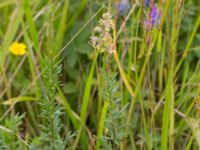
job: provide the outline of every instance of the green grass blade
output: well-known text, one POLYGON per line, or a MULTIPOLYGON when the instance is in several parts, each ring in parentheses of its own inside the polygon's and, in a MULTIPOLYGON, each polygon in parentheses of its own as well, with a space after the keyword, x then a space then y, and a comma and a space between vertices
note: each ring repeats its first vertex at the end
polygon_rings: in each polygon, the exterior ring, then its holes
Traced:
POLYGON ((85 123, 86 116, 87 114, 87 110, 88 104, 90 99, 91 91, 93 76, 94 71, 96 62, 97 60, 98 54, 96 54, 95 59, 93 61, 91 69, 88 77, 87 80, 83 96, 81 111, 80 115, 81 121, 84 126, 85 123))
POLYGON ((12 98, 5 101, 0 104, 6 105, 10 105, 14 104, 18 102, 22 102, 33 101, 38 101, 36 97, 21 96, 13 98, 12 98))
POLYGON ((58 94, 58 98, 61 102, 66 110, 69 116, 69 117, 73 124, 76 129, 80 128, 79 127, 79 124, 78 124, 76 115, 78 114, 75 114, 75 113, 72 109, 68 102, 68 101, 64 95, 59 87, 57 85, 58 94))
POLYGON ((29 2, 29 1, 26 0, 24 5, 25 15, 26 16, 29 28, 29 29, 31 40, 33 40, 33 44, 35 45, 33 45, 36 51, 38 51, 39 43, 38 35, 35 23, 34 22, 31 9, 29 2))
POLYGON ((168 137, 169 127, 170 115, 170 111, 171 95, 171 83, 169 80, 168 83, 166 91, 166 95, 164 107, 163 117, 162 126, 161 144, 161 150, 167 150, 168 137))
POLYGON ((60 20, 59 25, 57 32, 56 39, 56 46, 59 50, 60 49, 63 42, 64 38, 63 38, 65 33, 66 25, 67 16, 68 12, 69 0, 66 0, 64 4, 63 10, 61 14, 62 16, 60 20))
POLYGON ((99 122, 97 134, 97 137, 96 150, 98 150, 100 145, 102 135, 103 135, 104 124, 107 112, 108 108, 108 103, 109 102, 105 101, 101 112, 101 116, 99 122))

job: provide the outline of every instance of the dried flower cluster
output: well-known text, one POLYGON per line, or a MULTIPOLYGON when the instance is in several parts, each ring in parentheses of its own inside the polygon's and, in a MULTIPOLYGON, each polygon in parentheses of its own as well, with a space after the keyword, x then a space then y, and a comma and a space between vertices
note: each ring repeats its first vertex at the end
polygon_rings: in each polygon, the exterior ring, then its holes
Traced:
POLYGON ((113 17, 109 14, 111 13, 104 13, 102 17, 99 22, 99 25, 94 28, 93 34, 90 39, 90 44, 92 47, 100 52, 104 52, 105 51, 111 53, 114 51, 113 40, 112 33, 114 25, 112 18, 113 17))

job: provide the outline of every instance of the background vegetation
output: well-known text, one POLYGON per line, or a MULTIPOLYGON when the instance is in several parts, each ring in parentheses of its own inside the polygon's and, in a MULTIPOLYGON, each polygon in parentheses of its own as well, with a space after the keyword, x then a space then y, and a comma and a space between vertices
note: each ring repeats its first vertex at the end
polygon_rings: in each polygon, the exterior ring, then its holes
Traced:
POLYGON ((200 0, 194 0, 129 0, 114 1, 108 0, 0 0, 0 132, 0 149, 4 150, 27 149, 40 150, 49 149, 53 150, 72 149, 111 149, 130 150, 138 149, 187 150, 200 148, 200 61, 200 0), (16 56, 9 52, 9 47, 16 41, 26 44, 27 53, 22 56, 16 56), (157 10, 155 24, 151 21, 155 18, 152 13, 155 5, 157 10))

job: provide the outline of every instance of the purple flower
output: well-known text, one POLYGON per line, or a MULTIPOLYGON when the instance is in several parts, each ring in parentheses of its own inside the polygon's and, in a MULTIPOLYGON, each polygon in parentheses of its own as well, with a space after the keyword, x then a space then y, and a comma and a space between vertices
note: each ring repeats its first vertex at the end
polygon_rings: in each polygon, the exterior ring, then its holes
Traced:
POLYGON ((149 19, 148 18, 145 22, 145 26, 148 27, 150 24, 152 27, 153 28, 156 23, 157 27, 160 23, 161 13, 157 6, 155 5, 157 4, 154 4, 151 12, 151 23, 149 19))
POLYGON ((126 14, 130 8, 130 5, 129 0, 120 0, 120 3, 119 1, 118 7, 119 15, 122 16, 126 14))
POLYGON ((149 4, 150 0, 144 0, 144 5, 146 8, 149 4))
POLYGON ((155 4, 154 5, 151 13, 152 23, 151 21, 152 25, 153 26, 155 25, 153 24, 159 25, 160 23, 161 14, 159 10, 155 4))

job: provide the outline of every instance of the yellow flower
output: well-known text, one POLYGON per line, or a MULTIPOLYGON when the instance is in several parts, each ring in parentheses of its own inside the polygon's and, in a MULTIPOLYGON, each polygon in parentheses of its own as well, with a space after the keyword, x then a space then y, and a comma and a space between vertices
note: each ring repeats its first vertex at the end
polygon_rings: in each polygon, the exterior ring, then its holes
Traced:
POLYGON ((22 43, 15 42, 13 43, 12 43, 9 49, 10 52, 14 55, 21 55, 21 56, 25 54, 26 52, 26 45, 22 43))

